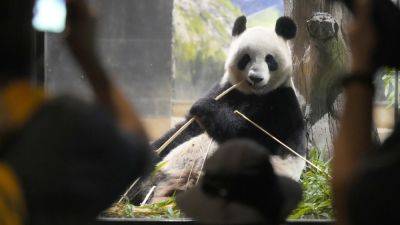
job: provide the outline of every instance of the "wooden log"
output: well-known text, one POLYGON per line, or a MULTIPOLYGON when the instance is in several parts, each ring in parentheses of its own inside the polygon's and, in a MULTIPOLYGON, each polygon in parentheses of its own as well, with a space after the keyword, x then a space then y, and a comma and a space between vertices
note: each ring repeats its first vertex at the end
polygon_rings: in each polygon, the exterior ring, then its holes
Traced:
POLYGON ((323 155, 323 158, 327 160, 331 158, 333 154, 333 148, 332 141, 337 132, 338 126, 338 121, 336 116, 342 107, 341 90, 335 87, 340 75, 347 69, 349 61, 349 52, 346 43, 346 34, 343 29, 350 18, 350 14, 345 7, 339 4, 335 4, 329 0, 285 0, 286 15, 292 17, 299 27, 299 32, 293 43, 294 81, 295 86, 302 100, 302 108, 306 118, 308 144, 312 147, 317 147, 323 155))

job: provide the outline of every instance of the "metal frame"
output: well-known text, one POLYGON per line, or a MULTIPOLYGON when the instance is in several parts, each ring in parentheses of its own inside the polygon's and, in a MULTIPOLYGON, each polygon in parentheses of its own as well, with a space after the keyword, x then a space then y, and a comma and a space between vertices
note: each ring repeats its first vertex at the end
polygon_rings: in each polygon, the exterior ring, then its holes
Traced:
MULTIPOLYGON (((399 70, 396 70, 395 73, 395 78, 394 76, 395 82, 395 105, 394 103, 395 110, 394 108, 395 114, 394 116, 395 120, 395 124, 398 124, 399 120, 399 77, 400 73, 399 70)), ((397 6, 400 7, 400 0, 397 0, 397 6)))
MULTIPOLYGON (((119 219, 115 218, 117 219, 99 219, 98 223, 95 225, 201 225, 195 221, 190 219, 168 220, 145 219, 119 219)), ((333 225, 335 221, 327 220, 290 220, 285 223, 285 225, 333 225)))
POLYGON ((395 106, 394 112, 395 124, 398 124, 399 120, 399 71, 397 70, 396 69, 394 78, 395 80, 395 99, 394 108, 395 106))
POLYGON ((44 86, 45 78, 45 71, 44 64, 45 66, 44 57, 45 35, 45 33, 41 32, 33 31, 32 36, 32 47, 33 45, 32 54, 32 63, 33 61, 32 68, 32 82, 36 85, 40 86, 44 86))
MULTIPOLYGON (((38 32, 34 32, 33 37, 34 47, 32 56, 34 64, 33 67, 32 79, 35 84, 42 86, 44 86, 45 82, 45 63, 44 59, 45 43, 45 33, 38 32)), ((196 221, 189 219, 172 220, 150 219, 134 219, 106 218, 108 219, 100 218, 96 224, 105 225, 165 225, 169 224, 180 225, 192 225, 199 224, 196 221)), ((286 225, 329 225, 334 224, 334 221, 328 220, 291 220, 287 221, 286 225)), ((400 73, 397 69, 394 76, 395 82, 395 116, 396 124, 399 120, 399 79, 400 73)), ((400 5, 400 0, 397 0, 397 5, 400 5)))

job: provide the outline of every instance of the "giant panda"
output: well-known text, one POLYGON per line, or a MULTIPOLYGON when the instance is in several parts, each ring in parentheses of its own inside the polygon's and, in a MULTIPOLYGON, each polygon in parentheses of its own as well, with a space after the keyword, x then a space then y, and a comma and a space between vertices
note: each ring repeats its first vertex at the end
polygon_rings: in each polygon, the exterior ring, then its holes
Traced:
POLYGON ((277 20, 275 29, 260 27, 246 28, 247 19, 244 15, 236 19, 232 32, 233 39, 225 65, 225 73, 220 82, 213 87, 206 96, 198 100, 191 108, 186 120, 176 126, 159 139, 152 143, 152 148, 157 149, 163 144, 181 127, 192 117, 196 117, 198 122, 191 125, 160 154, 161 160, 160 169, 151 181, 155 188, 153 201, 158 201, 174 194, 174 192, 187 189, 197 183, 199 177, 206 158, 212 155, 220 144, 235 138, 247 138, 253 140, 266 147, 273 155, 271 160, 276 173, 287 176, 298 181, 305 165, 304 161, 284 148, 274 140, 268 137, 246 121, 233 112, 239 110, 297 152, 302 156, 306 155, 305 132, 305 127, 302 113, 291 82, 292 72, 292 57, 288 41, 295 37, 297 28, 293 20, 287 17, 282 17, 277 20), (218 101, 214 100, 216 96, 233 85, 241 82, 241 84, 218 101))

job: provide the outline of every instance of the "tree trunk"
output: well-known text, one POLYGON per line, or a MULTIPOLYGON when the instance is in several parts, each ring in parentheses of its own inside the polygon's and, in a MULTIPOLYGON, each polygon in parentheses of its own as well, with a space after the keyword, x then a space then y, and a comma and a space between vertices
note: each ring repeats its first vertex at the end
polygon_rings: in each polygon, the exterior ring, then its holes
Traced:
POLYGON ((346 26, 345 24, 349 17, 349 14, 343 5, 335 4, 328 0, 285 0, 286 15, 292 17, 298 25, 298 34, 296 38, 293 42, 294 82, 296 88, 304 101, 302 103, 302 107, 306 118, 308 139, 309 146, 318 148, 323 154, 325 159, 332 157, 332 140, 337 130, 338 122, 333 109, 340 109, 342 105, 340 95, 340 90, 336 85, 339 77, 347 67, 348 55, 345 38, 342 28, 346 26))

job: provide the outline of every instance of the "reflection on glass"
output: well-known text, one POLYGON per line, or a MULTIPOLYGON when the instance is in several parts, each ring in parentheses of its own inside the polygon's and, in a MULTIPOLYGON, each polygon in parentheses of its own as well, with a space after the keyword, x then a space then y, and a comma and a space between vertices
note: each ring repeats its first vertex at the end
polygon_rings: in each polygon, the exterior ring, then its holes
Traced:
POLYGON ((34 27, 38 30, 41 31, 58 33, 63 32, 65 28, 66 16, 66 9, 65 0, 37 0, 34 10, 34 17, 32 22, 34 27))
MULTIPOLYGON (((316 35, 311 39, 306 26, 308 20, 315 14, 329 11, 340 27, 348 21, 348 15, 321 3, 326 1, 303 1, 304 5, 285 5, 283 0, 174 0, 171 27, 165 16, 171 15, 170 9, 162 8, 159 1, 142 0, 125 8, 113 3, 93 4, 103 13, 99 25, 102 29, 99 44, 103 59, 109 69, 117 75, 114 77, 141 112, 152 139, 156 139, 184 117, 195 100, 199 99, 215 84, 219 82, 224 73, 224 64, 229 46, 232 40, 231 31, 235 19, 241 15, 247 15, 248 27, 260 26, 273 27, 278 17, 283 15, 285 10, 296 15, 300 36, 292 42, 293 48, 295 70, 303 73, 296 73, 296 87, 299 91, 299 98, 303 100, 303 109, 306 116, 310 109, 310 83, 310 74, 322 71, 333 71, 330 66, 319 54, 325 54, 326 59, 338 59, 337 53, 344 55, 349 52, 337 52, 336 49, 347 50, 345 44, 333 45, 339 40, 346 42, 346 33, 342 34, 341 39, 337 37, 335 32, 343 32, 344 28, 335 31, 335 26, 328 21, 318 24, 312 32, 316 35), (170 52, 165 50, 166 46, 170 47, 172 42, 172 63, 170 52), (132 26, 131 21, 137 21, 140 26, 132 26), (132 13, 134 7, 146 10, 138 10, 132 13), (162 26, 162 31, 152 28, 162 26), (162 14, 162 21, 156 16, 162 14), (322 41, 315 38, 323 37, 322 41), (172 28, 172 41, 170 34, 172 28)), ((290 218, 294 219, 329 219, 333 216, 329 178, 307 167, 301 179, 304 189, 304 200, 290 218)), ((46 60, 46 79, 52 91, 70 88, 66 83, 70 81, 78 93, 84 88, 75 84, 84 82, 84 75, 79 76, 81 80, 72 82, 74 78, 71 74, 76 72, 67 63, 65 51, 60 53, 56 37, 49 35, 47 39, 46 60)), ((330 128, 333 123, 337 123, 336 119, 324 112, 323 117, 309 127, 309 136, 321 138, 317 140, 309 140, 309 152, 308 159, 323 169, 329 171, 329 150, 335 130, 330 128)), ((382 139, 390 133, 394 123, 393 115, 394 87, 393 71, 388 70, 382 80, 378 80, 377 102, 375 106, 375 120, 379 135, 382 139)), ((53 19, 65 17, 65 9, 63 0, 38 0, 35 10, 35 18, 33 22, 40 29, 58 32, 62 30, 63 20, 53 19)), ((176 217, 182 216, 170 198, 165 205, 159 205, 151 216, 176 217), (163 209, 162 215, 156 214, 158 209, 163 209)), ((141 209, 134 211, 133 205, 123 205, 125 216, 131 217, 137 216, 141 209)), ((148 213, 148 208, 143 208, 143 214, 148 213)), ((324 92, 331 91, 322 86, 324 92)))

